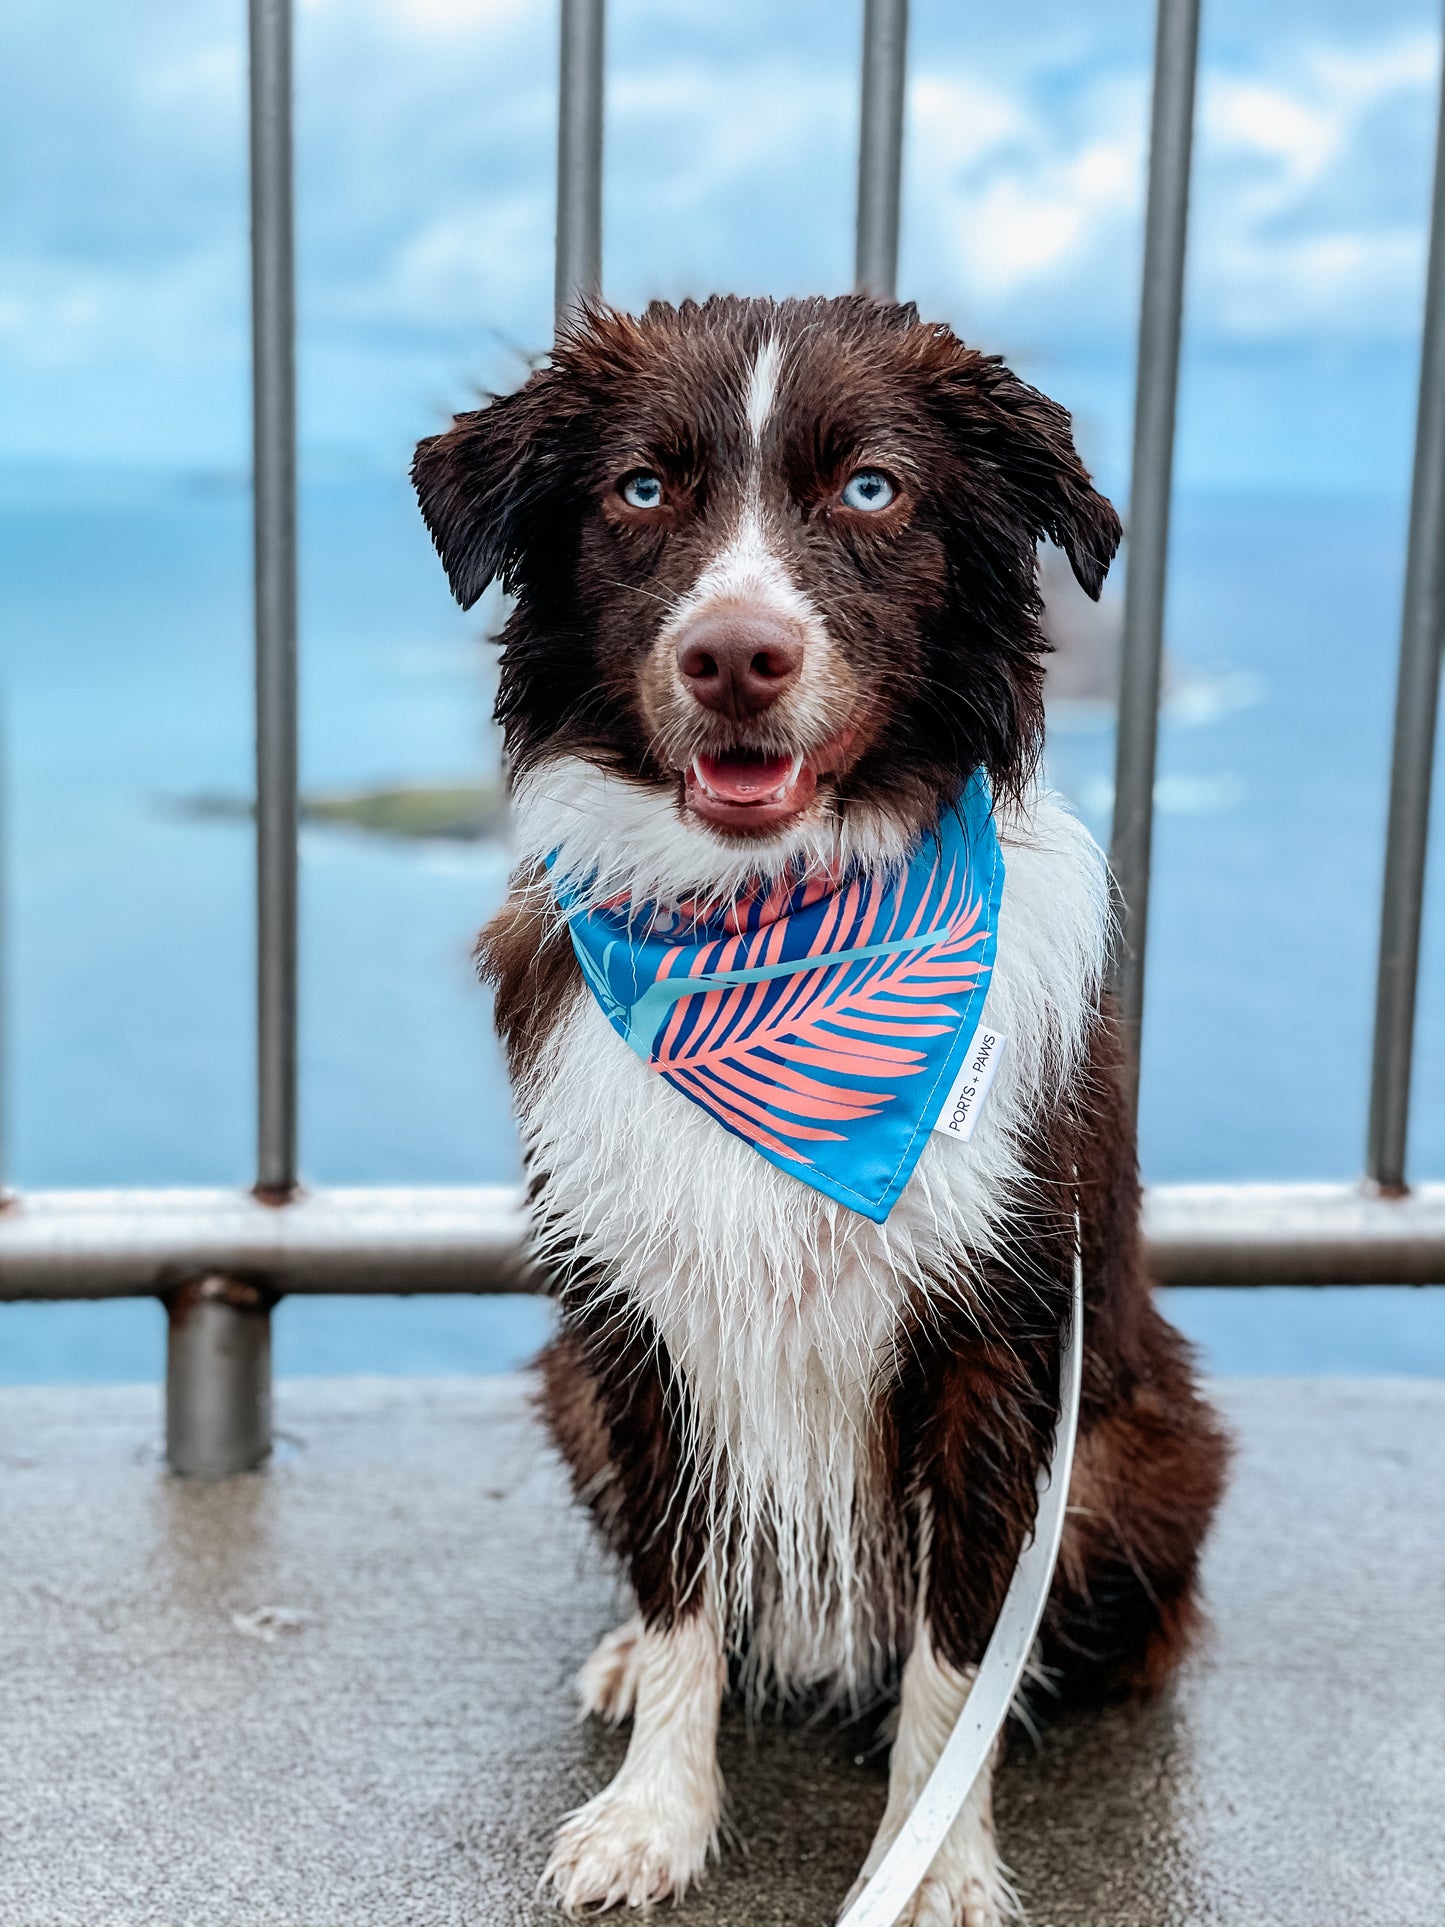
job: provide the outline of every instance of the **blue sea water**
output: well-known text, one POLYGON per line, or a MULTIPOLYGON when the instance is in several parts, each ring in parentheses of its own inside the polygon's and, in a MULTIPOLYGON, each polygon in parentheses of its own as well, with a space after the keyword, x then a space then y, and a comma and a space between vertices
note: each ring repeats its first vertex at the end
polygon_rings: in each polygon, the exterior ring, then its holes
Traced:
MULTIPOLYGON (((245 1182, 253 1105, 251 831, 243 821, 185 816, 176 801, 201 791, 246 792, 250 750, 249 503, 234 479, 14 477, 0 487, 0 595, 9 769, 7 1175, 21 1186, 245 1182)), ((1163 724, 1141 1130, 1149 1178, 1349 1177, 1360 1167, 1403 542, 1403 505, 1378 498, 1183 495, 1176 506, 1168 633, 1177 689, 1163 724)), ((470 942, 504 887, 505 856, 491 846, 397 842, 319 827, 302 833, 302 1143, 307 1176, 329 1183, 506 1181, 518 1173, 516 1145, 485 996, 471 980, 470 942)), ((360 479, 314 485, 303 497, 302 781, 313 790, 493 774, 487 622, 454 610, 403 482, 360 479)), ((1170 1294, 1173 1310, 1221 1371, 1445 1371, 1443 1294, 1397 1291, 1170 1294)), ((283 1371, 488 1370, 516 1363, 545 1330, 545 1309, 523 1301, 338 1301, 283 1305, 276 1338, 283 1371)), ((160 1360, 159 1313, 144 1305, 0 1307, 0 1382, 150 1377, 160 1360)), ((1438 785, 1417 1050, 1412 1162, 1416 1175, 1445 1175, 1445 794, 1438 785)), ((1113 730, 1107 714, 1082 708, 1055 719, 1049 767, 1100 836, 1107 832, 1113 730)))

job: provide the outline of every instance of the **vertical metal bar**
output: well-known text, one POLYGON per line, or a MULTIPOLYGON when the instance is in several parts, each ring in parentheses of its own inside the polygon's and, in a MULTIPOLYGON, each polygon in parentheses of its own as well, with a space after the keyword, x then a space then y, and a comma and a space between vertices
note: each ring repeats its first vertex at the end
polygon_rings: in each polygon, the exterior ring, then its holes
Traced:
POLYGON ((253 1285, 220 1277, 208 1277, 181 1288, 167 1299, 168 1341, 166 1401, 166 1448, 170 1470, 182 1476, 214 1481, 257 1468, 271 1451, 270 1300, 253 1285))
POLYGON ((1367 1152, 1367 1174, 1386 1192, 1404 1189, 1418 970, 1445 610, 1445 75, 1438 123, 1414 463, 1394 729, 1380 939, 1367 1152))
MULTIPOLYGON (((253 424, 253 504, 257 831, 257 1195, 282 1204, 296 1183, 297 983, 297 557, 292 130, 292 28, 290 0, 249 0, 253 424)), ((167 1455, 173 1471, 190 1476, 217 1479, 258 1466, 270 1450, 270 1302, 254 1286, 212 1277, 171 1296, 167 1370, 167 1455)))
POLYGON ((601 248, 605 0, 561 0, 555 294, 555 314, 558 321, 580 301, 597 299, 601 289, 601 248))
POLYGON ((10 1197, 6 1181, 9 1168, 9 1027, 11 897, 10 892, 10 840, 8 734, 8 710, 4 687, 0 684, 0 1209, 4 1208, 10 1197))
POLYGON ((297 969, 297 558, 290 0, 250 0, 250 92, 257 835, 258 1191, 276 1199, 288 1195, 296 1180, 297 969))
POLYGON ((1142 1018, 1161 663, 1199 19, 1199 0, 1158 0, 1150 153, 1139 333, 1114 805, 1110 860, 1119 901, 1120 943, 1115 965, 1115 990, 1125 1037, 1129 1102, 1137 1106, 1139 1044, 1142 1018))
POLYGON ((882 300, 893 300, 896 296, 908 17, 907 0, 865 0, 863 39, 855 268, 856 289, 882 300))

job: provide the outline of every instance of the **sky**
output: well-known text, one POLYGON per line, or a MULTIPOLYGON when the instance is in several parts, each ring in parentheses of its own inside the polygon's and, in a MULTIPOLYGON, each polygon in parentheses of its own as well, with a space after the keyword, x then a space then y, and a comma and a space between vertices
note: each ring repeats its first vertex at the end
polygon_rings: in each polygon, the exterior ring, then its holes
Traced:
MULTIPOLYGON (((0 234, 0 459, 14 467, 140 464, 241 475, 248 458, 244 0, 9 0, 0 25, 0 170, 11 185, 0 234)), ((1183 486, 1402 493, 1407 486, 1439 61, 1438 8, 1406 0, 1209 0, 1203 27, 1178 471, 1183 486)), ((411 445, 484 387, 508 387, 550 335, 557 10, 543 0, 297 0, 297 157, 301 434, 307 473, 401 472, 411 445)), ((1008 7, 913 0, 900 289, 979 345, 1001 352, 1075 410, 1084 448, 1114 490, 1126 480, 1153 16, 1147 0, 1016 0, 1008 7)), ((850 277, 861 6, 800 0, 613 0, 608 31, 605 289, 622 306, 721 288, 782 294, 844 289, 850 277)))

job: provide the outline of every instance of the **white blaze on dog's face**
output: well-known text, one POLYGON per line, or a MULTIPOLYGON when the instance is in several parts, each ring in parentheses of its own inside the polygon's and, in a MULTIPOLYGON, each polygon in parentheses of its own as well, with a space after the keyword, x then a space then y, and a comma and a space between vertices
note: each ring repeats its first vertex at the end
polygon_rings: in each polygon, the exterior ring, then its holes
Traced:
POLYGON ((515 775, 562 756, 579 757, 671 800, 683 823, 720 842, 767 840, 854 811, 886 812, 904 831, 925 823, 978 765, 1006 790, 1031 772, 1042 726, 1036 544, 1045 535, 1064 546, 1082 584, 1097 595, 1120 525, 1079 464, 1064 411, 909 308, 847 298, 779 303, 726 299, 650 309, 638 319, 600 311, 581 319, 524 387, 420 446, 414 472, 424 511, 458 597, 468 606, 498 573, 518 599, 506 628, 498 709, 515 775))
MULTIPOLYGON (((813 803, 819 778, 845 762, 856 734, 857 683, 831 639, 823 610, 799 583, 787 559, 785 530, 773 523, 763 486, 765 445, 777 395, 783 352, 776 334, 765 335, 742 366, 738 403, 747 427, 726 510, 716 517, 715 545, 694 582, 669 611, 658 631, 640 682, 644 713, 665 756, 684 771, 683 807, 723 833, 753 834, 783 827, 813 803)), ((649 477, 650 485, 663 500, 662 478, 649 477)))

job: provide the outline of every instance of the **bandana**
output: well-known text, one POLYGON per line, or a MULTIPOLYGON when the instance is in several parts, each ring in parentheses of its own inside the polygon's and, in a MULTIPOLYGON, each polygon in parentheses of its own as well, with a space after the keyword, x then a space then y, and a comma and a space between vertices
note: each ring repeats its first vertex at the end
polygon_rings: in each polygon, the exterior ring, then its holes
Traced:
POLYGON ((626 897, 579 909, 564 889, 558 895, 585 980, 613 1028, 649 1067, 776 1167, 874 1221, 884 1222, 914 1169, 979 1026, 993 961, 1004 872, 986 779, 980 770, 899 871, 840 879, 812 876, 759 885, 727 903, 634 904, 626 897))

